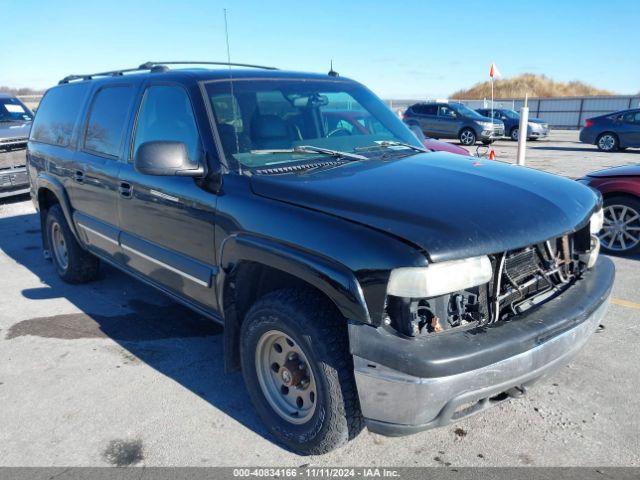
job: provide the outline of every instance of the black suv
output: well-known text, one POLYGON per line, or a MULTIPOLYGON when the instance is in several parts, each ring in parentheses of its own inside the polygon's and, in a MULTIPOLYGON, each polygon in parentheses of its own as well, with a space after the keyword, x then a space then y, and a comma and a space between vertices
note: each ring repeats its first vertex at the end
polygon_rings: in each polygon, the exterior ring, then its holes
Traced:
POLYGON ((26 153, 27 141, 33 118, 33 113, 19 99, 12 95, 0 92, 0 198, 29 193, 29 183, 26 171, 26 153))
POLYGON ((381 434, 400 435, 447 424, 523 392, 537 378, 566 363, 584 344, 603 318, 614 276, 613 263, 599 255, 596 234, 602 225, 601 197, 582 184, 542 172, 440 152, 427 153, 407 127, 369 89, 347 78, 261 68, 169 69, 166 64, 147 63, 138 70, 68 77, 44 95, 28 144, 28 166, 33 200, 40 213, 45 252, 64 281, 78 283, 93 280, 102 261, 113 265, 223 325, 226 370, 242 369, 250 399, 275 438, 300 453, 324 453, 357 435, 364 425, 381 434), (370 117, 371 130, 347 129, 328 123, 328 116, 349 109, 370 117))
POLYGON ((410 126, 418 126, 426 136, 437 138, 459 139, 460 143, 466 146, 472 146, 479 140, 486 146, 503 136, 505 129, 502 121, 486 117, 460 103, 454 102, 443 103, 439 102, 413 104, 403 114, 403 121, 410 126))

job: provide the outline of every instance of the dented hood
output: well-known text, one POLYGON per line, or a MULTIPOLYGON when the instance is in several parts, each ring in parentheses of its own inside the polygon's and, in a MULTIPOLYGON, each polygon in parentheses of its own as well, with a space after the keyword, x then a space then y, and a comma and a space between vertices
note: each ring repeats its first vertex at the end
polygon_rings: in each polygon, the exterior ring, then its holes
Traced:
POLYGON ((298 174, 252 176, 252 190, 259 195, 323 212, 378 229, 400 238, 424 250, 433 262, 503 251, 522 247, 558 236, 583 226, 597 206, 600 199, 595 192, 577 182, 535 170, 497 162, 438 152, 391 160, 374 159, 349 163, 339 167, 298 174))

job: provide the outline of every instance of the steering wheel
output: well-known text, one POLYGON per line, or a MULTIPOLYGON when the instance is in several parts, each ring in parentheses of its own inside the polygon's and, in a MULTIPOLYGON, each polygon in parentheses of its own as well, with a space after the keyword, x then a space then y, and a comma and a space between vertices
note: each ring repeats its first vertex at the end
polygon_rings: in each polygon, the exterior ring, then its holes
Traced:
POLYGON ((341 127, 340 127, 333 130, 326 135, 326 138, 328 138, 336 136, 345 136, 352 135, 352 132, 345 128, 341 127))

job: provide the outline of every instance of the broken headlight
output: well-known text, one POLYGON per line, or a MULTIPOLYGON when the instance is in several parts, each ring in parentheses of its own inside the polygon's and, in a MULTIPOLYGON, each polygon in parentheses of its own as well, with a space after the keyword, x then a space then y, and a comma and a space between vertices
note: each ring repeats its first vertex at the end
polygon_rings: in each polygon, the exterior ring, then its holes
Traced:
POLYGON ((494 270, 488 256, 482 256, 431 264, 427 267, 401 268, 392 270, 387 287, 387 324, 406 336, 415 336, 425 332, 438 332, 445 329, 463 325, 469 322, 481 321, 483 317, 481 304, 486 304, 486 294, 481 295, 478 286, 483 285, 490 281, 494 270))
POLYGON ((399 268, 392 270, 387 287, 387 294, 399 297, 426 298, 433 297, 477 286, 488 282, 492 275, 492 267, 488 256, 480 256, 463 259, 431 264, 426 267, 415 267, 399 268))

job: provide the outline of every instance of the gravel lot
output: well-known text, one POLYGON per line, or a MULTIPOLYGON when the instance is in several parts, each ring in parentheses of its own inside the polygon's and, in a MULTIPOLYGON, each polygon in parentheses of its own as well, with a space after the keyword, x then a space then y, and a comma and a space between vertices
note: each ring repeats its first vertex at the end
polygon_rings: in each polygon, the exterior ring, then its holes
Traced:
MULTIPOLYGON (((39 222, 29 199, 21 198, 0 205, 0 466, 91 466, 114 465, 177 466, 255 465, 436 466, 574 466, 640 466, 640 399, 636 393, 640 379, 640 276, 637 269, 640 258, 614 258, 618 270, 613 303, 605 320, 606 330, 594 336, 573 363, 540 384, 525 398, 503 402, 494 409, 451 426, 403 438, 384 438, 365 431, 355 440, 339 451, 320 457, 298 457, 274 443, 251 408, 240 374, 224 375, 222 361, 222 337, 218 328, 112 268, 104 268, 101 279, 86 286, 68 286, 58 279, 51 264, 41 257, 39 222)), ((603 167, 640 161, 640 151, 605 155, 577 142, 577 132, 555 132, 550 140, 529 143, 528 165, 574 178, 603 167)), ((499 160, 513 161, 516 143, 501 141, 494 145, 499 160)))

